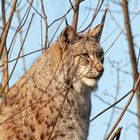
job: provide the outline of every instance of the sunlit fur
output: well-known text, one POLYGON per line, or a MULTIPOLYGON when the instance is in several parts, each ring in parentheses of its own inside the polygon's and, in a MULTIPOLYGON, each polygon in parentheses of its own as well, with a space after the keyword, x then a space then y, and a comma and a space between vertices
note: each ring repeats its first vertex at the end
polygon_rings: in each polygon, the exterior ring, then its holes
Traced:
POLYGON ((100 46, 92 36, 82 35, 76 34, 71 27, 66 27, 58 39, 33 65, 12 87, 4 100, 1 105, 0 116, 0 140, 48 140, 86 140, 88 135, 89 121, 90 114, 91 108, 91 103, 90 94, 92 90, 96 88, 97 83, 103 72, 103 52, 100 46))

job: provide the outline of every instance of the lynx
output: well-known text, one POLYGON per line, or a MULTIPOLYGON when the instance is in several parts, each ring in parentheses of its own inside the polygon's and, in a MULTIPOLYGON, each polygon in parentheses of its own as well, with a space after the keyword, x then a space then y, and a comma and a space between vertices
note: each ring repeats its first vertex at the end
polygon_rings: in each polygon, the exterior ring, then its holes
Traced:
POLYGON ((58 38, 56 42, 48 49, 44 53, 33 65, 12 87, 0 106, 0 140, 72 140, 86 140, 88 136, 89 120, 91 108, 91 92, 96 89, 99 80, 103 73, 103 51, 99 44, 98 39, 99 34, 102 29, 102 24, 100 24, 94 29, 89 32, 84 34, 76 33, 74 29, 71 26, 67 25, 58 38))

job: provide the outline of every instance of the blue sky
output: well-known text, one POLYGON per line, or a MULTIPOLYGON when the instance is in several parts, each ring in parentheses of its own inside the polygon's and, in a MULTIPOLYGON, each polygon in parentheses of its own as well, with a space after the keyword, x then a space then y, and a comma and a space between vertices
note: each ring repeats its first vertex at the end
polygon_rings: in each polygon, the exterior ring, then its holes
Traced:
MULTIPOLYGON (((105 70, 104 74, 99 83, 98 90, 92 94, 92 109, 91 118, 107 107, 109 106, 100 100, 94 95, 97 95, 104 100, 104 102, 111 104, 114 102, 114 96, 118 99, 128 92, 132 87, 133 83, 131 67, 130 62, 128 51, 128 45, 126 39, 126 37, 123 32, 117 41, 105 56, 105 65, 104 63, 105 70), (122 72, 116 72, 116 67, 118 67, 122 70, 127 72, 130 74, 126 74, 122 72), (119 81, 119 85, 118 92, 116 86, 119 81)), ((107 2, 109 2, 109 9, 115 11, 120 11, 120 13, 111 12, 111 14, 115 19, 115 23, 108 12, 106 20, 101 40, 104 51, 106 51, 110 46, 124 27, 124 24, 121 5, 119 6, 109 1, 105 0, 104 5, 103 3, 102 9, 104 9, 107 2), (116 22, 120 24, 121 29, 117 27, 116 23, 116 22), (114 32, 108 37, 107 41, 106 38, 113 30, 114 32)), ((27 53, 37 49, 41 48, 41 40, 40 35, 41 37, 40 25, 41 19, 39 15, 32 9, 31 13, 35 12, 35 14, 32 25, 29 32, 28 37, 25 43, 24 48, 24 52, 27 53)), ((104 138, 105 132, 107 128, 108 122, 112 113, 112 109, 111 109, 95 120, 95 121, 91 122, 88 140, 101 140, 104 138)), ((44 2, 48 23, 49 24, 55 19, 62 16, 67 11, 70 6, 69 1, 63 0, 49 0, 44 2)), ((138 138, 136 124, 137 126, 137 117, 131 113, 126 112, 124 116, 119 125, 119 127, 123 127, 121 136, 121 140, 129 140, 133 139, 137 140, 138 138)), ((133 35, 136 36, 134 40, 136 44, 136 53, 138 53, 138 46, 140 30, 139 27, 140 15, 137 15, 135 19, 132 21, 131 25, 133 29, 133 35)), ((85 0, 80 7, 79 22, 78 26, 79 28, 86 17, 89 11, 86 7, 90 7, 90 0, 85 0)), ((10 84, 11 85, 24 73, 22 65, 22 60, 20 60, 11 79, 10 84)), ((32 64, 37 58, 37 57, 41 55, 41 52, 39 52, 26 57, 25 57, 27 69, 29 69, 32 64)), ((139 2, 131 1, 129 5, 130 11, 138 12, 140 5, 139 2)), ((15 58, 17 54, 19 47, 19 36, 18 36, 15 43, 15 46, 12 53, 11 58, 15 58)), ((60 22, 56 22, 53 26, 49 28, 49 41, 54 33, 60 22)), ((92 25, 94 26, 100 23, 103 12, 100 12, 92 25)), ((136 113, 136 98, 134 98, 129 108, 132 111, 136 113)), ((111 125, 112 126, 120 113, 121 110, 117 109, 113 112, 114 116, 111 125)), ((93 11, 91 11, 86 21, 81 29, 87 26, 90 21, 92 17, 93 11)), ((34 7, 40 12, 41 7, 39 1, 34 1, 34 7)), ((63 23, 58 31, 58 32, 53 41, 57 38, 64 27, 66 23, 63 23)), ((123 108, 126 103, 128 98, 127 98, 116 106, 123 108)), ((71 12, 67 17, 69 25, 72 23, 72 17, 73 13, 71 12)), ((91 0, 91 7, 95 9, 98 0, 91 0)), ((8 46, 12 36, 14 32, 11 28, 8 38, 8 43, 7 41, 8 46)), ((12 26, 15 27, 18 25, 16 18, 12 23, 12 26)), ((23 29, 27 29, 27 28, 31 14, 30 15, 23 29)), ((13 66, 14 62, 10 64, 10 68, 13 66)), ((45 31, 44 26, 43 27, 43 36, 45 31)), ((23 0, 21 5, 27 1, 23 0)), ((134 15, 136 14, 131 14, 131 19, 134 15)))

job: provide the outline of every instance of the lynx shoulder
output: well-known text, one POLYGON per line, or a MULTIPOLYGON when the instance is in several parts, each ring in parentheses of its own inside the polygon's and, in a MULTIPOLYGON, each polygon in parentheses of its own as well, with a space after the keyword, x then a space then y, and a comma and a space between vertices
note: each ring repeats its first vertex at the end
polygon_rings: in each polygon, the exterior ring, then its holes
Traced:
POLYGON ((58 140, 86 140, 88 135, 89 121, 91 106, 90 95, 91 91, 95 89, 98 81, 102 75, 103 71, 103 51, 100 46, 98 40, 98 36, 99 32, 102 28, 98 30, 95 30, 85 34, 80 34, 76 33, 72 27, 66 26, 57 40, 33 65, 27 73, 26 73, 15 83, 2 103, 0 110, 0 140, 58 140))

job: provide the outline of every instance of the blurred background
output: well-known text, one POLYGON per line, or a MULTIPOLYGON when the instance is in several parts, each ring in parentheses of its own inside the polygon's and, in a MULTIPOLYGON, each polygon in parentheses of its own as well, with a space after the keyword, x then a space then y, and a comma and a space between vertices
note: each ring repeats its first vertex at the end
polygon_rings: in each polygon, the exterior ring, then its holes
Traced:
MULTIPOLYGON (((105 53, 105 61, 104 65, 105 71, 98 85, 98 90, 92 94, 92 108, 91 119, 120 99, 132 89, 133 85, 139 74, 140 65, 139 58, 139 51, 140 47, 139 43, 140 39, 140 0, 83 0, 79 6, 79 15, 78 19, 77 32, 83 31, 91 22, 95 14, 96 16, 91 27, 93 28, 100 23, 106 6, 108 6, 108 10, 104 27, 100 43, 105 53)), ((5 94, 9 89, 32 65, 35 61, 57 38, 66 25, 65 20, 66 18, 69 25, 72 25, 74 12, 73 8, 76 0, 75 1, 69 0, 49 0, 45 1, 41 0, 36 1, 34 0, 0 0, 0 47, 4 46, 2 53, 0 51, 0 88, 5 94), (16 2, 16 8, 12 14, 14 2, 16 2), (7 30, 6 37, 5 34, 7 30)), ((88 140, 103 140, 107 135, 128 101, 130 94, 121 101, 90 122, 90 127, 88 140)), ((120 138, 120 140, 140 140, 140 96, 140 84, 137 91, 137 92, 128 108, 116 129, 122 127, 120 138)))

